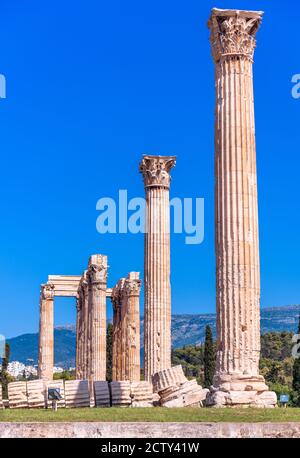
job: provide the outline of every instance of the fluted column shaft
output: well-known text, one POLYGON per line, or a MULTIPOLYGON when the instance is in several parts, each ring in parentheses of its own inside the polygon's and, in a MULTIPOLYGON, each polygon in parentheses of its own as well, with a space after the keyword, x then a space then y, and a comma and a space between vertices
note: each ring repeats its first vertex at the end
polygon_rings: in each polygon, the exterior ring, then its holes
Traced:
POLYGON ((54 286, 47 284, 41 286, 40 305, 40 313, 39 336, 39 344, 38 367, 38 376, 40 379, 51 380, 53 379, 54 353, 54 286))
POLYGON ((94 255, 90 258, 88 271, 89 283, 89 295, 91 320, 90 323, 90 366, 89 381, 97 381, 106 380, 106 295, 107 273, 107 257, 100 255, 94 255))
POLYGON ((113 306, 113 326, 112 341, 113 339, 112 348, 112 379, 113 381, 117 381, 117 362, 118 342, 118 304, 113 301, 113 299, 112 298, 113 306))
POLYGON ((229 58, 219 63, 216 70, 217 93, 216 146, 216 159, 215 163, 216 185, 215 193, 217 274, 217 305, 218 327, 221 344, 217 370, 223 372, 238 372, 257 375, 260 349, 259 316, 260 293, 257 194, 255 146, 252 77, 252 62, 246 59, 229 58))
POLYGON ((139 300, 141 284, 138 272, 130 272, 126 279, 124 278, 120 279, 112 291, 113 315, 113 380, 119 381, 124 380, 136 381, 140 380, 140 321, 139 300))
POLYGON ((144 156, 140 166, 140 170, 144 178, 146 197, 146 228, 144 248, 144 279, 145 283, 144 326, 145 376, 145 380, 150 380, 153 373, 171 367, 171 297, 170 274, 170 218, 169 197, 170 177, 169 172, 175 163, 175 156, 144 156))
POLYGON ((215 152, 215 232, 217 299, 217 326, 218 344, 216 378, 223 374, 258 375, 260 348, 260 283, 257 196, 256 157, 252 71, 252 61, 255 45, 254 37, 261 19, 261 13, 237 12, 214 10, 210 24, 212 34, 211 38, 215 67, 216 93, 215 152))
POLYGON ((127 327, 126 334, 127 344, 126 367, 127 371, 126 378, 131 381, 140 381, 140 291, 141 281, 139 281, 138 276, 132 280, 128 279, 125 282, 125 293, 127 300, 127 327))
POLYGON ((82 307, 81 296, 79 292, 76 298, 76 369, 75 371, 76 375, 76 379, 81 379, 82 377, 82 360, 81 362, 82 354, 82 344, 81 340, 82 336, 82 328, 83 324, 82 315, 82 307))

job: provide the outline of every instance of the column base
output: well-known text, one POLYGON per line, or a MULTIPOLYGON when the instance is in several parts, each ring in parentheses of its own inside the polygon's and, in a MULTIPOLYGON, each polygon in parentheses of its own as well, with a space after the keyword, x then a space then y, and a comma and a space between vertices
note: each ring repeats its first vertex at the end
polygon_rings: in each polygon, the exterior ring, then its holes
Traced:
POLYGON ((273 408, 277 407, 277 396, 275 392, 269 390, 268 386, 266 384, 263 376, 259 375, 254 376, 244 375, 226 375, 225 374, 215 376, 213 387, 212 385, 206 399, 206 405, 214 407, 246 407, 269 408, 273 408))

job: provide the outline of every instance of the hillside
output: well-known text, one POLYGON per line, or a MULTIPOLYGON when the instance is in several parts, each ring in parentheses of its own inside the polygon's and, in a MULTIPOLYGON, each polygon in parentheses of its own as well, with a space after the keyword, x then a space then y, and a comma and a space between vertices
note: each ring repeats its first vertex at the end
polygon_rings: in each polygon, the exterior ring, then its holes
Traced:
MULTIPOLYGON (((215 337, 215 314, 201 314, 187 315, 173 315, 172 320, 172 342, 174 348, 179 348, 185 345, 202 343, 204 340, 205 327, 208 323, 212 328, 215 337)), ((300 305, 276 307, 262 309, 261 314, 261 330, 262 334, 274 331, 286 331, 295 332, 297 329, 298 319, 300 312, 300 305)), ((74 325, 55 327, 55 365, 65 367, 75 367, 75 329, 74 325)), ((29 364, 29 360, 33 360, 34 364, 37 364, 38 352, 38 334, 25 334, 8 340, 11 346, 11 361, 16 360, 29 364)), ((143 320, 142 322, 142 334, 143 332, 143 320)))

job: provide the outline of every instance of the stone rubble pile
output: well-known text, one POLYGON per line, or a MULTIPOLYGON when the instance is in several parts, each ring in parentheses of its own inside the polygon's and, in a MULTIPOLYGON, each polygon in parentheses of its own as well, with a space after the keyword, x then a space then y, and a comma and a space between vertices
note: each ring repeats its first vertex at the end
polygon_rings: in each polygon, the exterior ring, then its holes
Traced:
POLYGON ((266 408, 264 407, 272 408, 277 405, 277 397, 275 392, 270 391, 264 381, 264 377, 260 375, 252 376, 247 375, 235 377, 231 375, 223 375, 219 377, 215 376, 214 381, 215 386, 211 387, 207 400, 207 405, 211 406, 220 407, 228 406, 235 407, 241 407, 248 406, 266 408))
POLYGON ((158 394, 160 398, 160 405, 164 407, 202 407, 203 404, 209 391, 208 389, 204 389, 194 380, 187 380, 183 373, 182 366, 177 366, 161 371, 153 375, 153 385, 154 389, 158 394))

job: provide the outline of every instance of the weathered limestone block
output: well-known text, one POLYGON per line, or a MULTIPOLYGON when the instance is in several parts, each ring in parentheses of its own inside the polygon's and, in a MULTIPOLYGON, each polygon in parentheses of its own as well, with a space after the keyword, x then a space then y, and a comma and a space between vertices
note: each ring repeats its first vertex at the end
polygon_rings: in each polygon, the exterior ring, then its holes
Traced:
POLYGON ((108 382, 104 381, 96 381, 95 380, 94 385, 95 407, 110 407, 110 393, 109 386, 108 382))
POLYGON ((12 382, 8 384, 8 392, 9 408, 13 409, 14 408, 27 408, 28 406, 27 389, 27 385, 25 381, 22 381, 18 382, 12 382))
POLYGON ((198 385, 196 380, 187 380, 183 373, 182 366, 179 365, 154 374, 152 378, 154 387, 154 391, 156 391, 160 397, 160 405, 167 407, 181 407, 196 406, 201 407, 203 402, 206 398, 209 389, 204 389, 199 385, 198 385))
POLYGON ((153 407, 153 389, 152 384, 146 381, 142 381, 138 382, 131 382, 131 389, 132 407, 153 407))
POLYGON ((165 407, 183 407, 194 406, 201 407, 203 400, 204 402, 209 391, 208 389, 204 389, 199 385, 197 383, 195 379, 190 381, 186 380, 186 381, 176 386, 170 387, 166 389, 159 393, 161 397, 161 405, 165 407))
POLYGON ((182 383, 186 381, 186 377, 185 376, 181 365, 177 365, 164 370, 160 371, 156 373, 152 376, 153 391, 158 392, 162 390, 178 383, 182 383))
POLYGON ((275 392, 269 391, 263 391, 265 392, 258 393, 255 400, 255 406, 265 408, 273 408, 277 406, 277 397, 275 392))
POLYGON ((112 406, 127 407, 131 406, 131 390, 130 381, 114 381, 110 383, 111 391, 112 406))
POLYGON ((66 408, 90 407, 90 396, 89 385, 88 381, 84 380, 69 380, 65 382, 65 398, 66 408))
POLYGON ((57 402, 57 406, 58 408, 62 408, 66 407, 65 398, 65 392, 64 381, 62 380, 58 380, 54 381, 47 381, 46 384, 46 407, 51 409, 52 405, 52 401, 48 399, 48 389, 51 388, 56 388, 60 390, 60 394, 62 398, 62 399, 57 402))
POLYGON ((33 380, 27 382, 27 389, 28 407, 31 408, 45 408, 46 404, 46 398, 45 400, 46 395, 45 390, 45 382, 42 380, 33 380))

